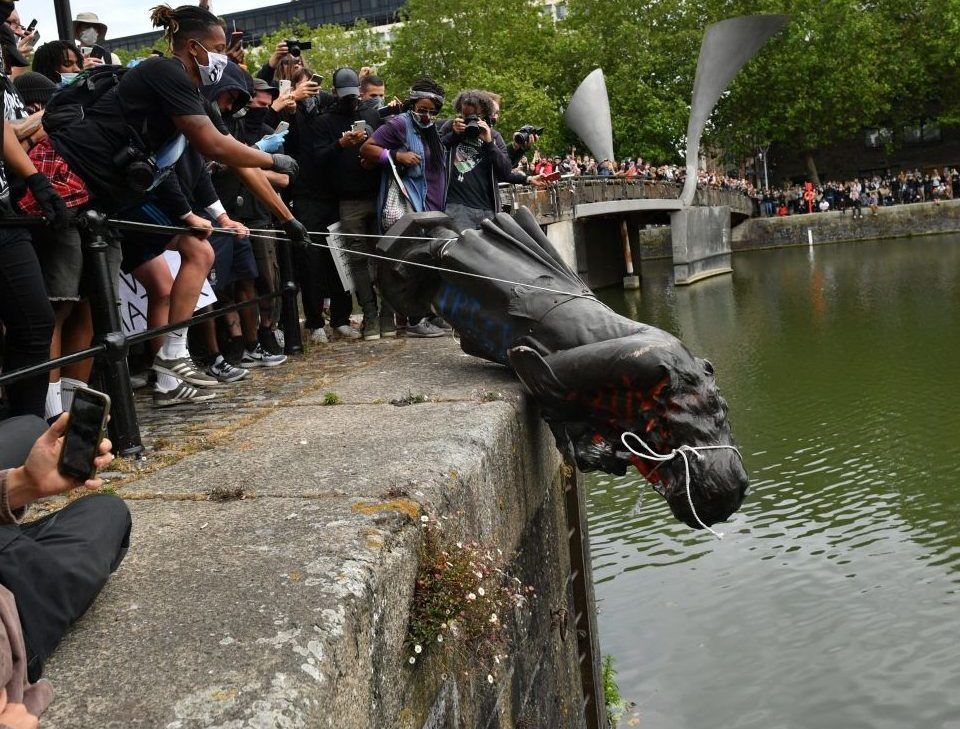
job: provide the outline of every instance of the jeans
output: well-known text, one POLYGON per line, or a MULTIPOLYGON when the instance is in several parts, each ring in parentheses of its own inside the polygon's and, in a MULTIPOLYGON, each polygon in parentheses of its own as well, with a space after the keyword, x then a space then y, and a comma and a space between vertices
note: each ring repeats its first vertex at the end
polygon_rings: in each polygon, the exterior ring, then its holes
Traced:
MULTIPOLYGON (((323 312, 323 298, 330 298, 330 325, 336 327, 349 324, 349 316, 352 309, 352 299, 350 293, 344 290, 329 249, 311 245, 305 250, 294 247, 293 260, 302 294, 307 329, 323 328, 325 322, 323 312)), ((294 196, 294 210, 298 220, 310 231, 322 231, 338 220, 339 212, 336 202, 309 196, 294 196)), ((326 244, 326 235, 314 242, 326 244)))
MULTIPOLYGON (((389 303, 382 299, 378 307, 377 293, 374 286, 376 260, 362 255, 351 255, 350 260, 350 270, 354 285, 354 293, 366 319, 373 323, 372 318, 392 316, 393 311, 389 303)), ((375 201, 371 200, 340 200, 340 233, 377 234, 376 208, 375 201)), ((376 253, 377 238, 359 237, 344 235, 342 239, 345 249, 367 253, 376 253)))
POLYGON ((454 202, 447 204, 445 211, 452 219, 454 223, 454 229, 459 232, 468 229, 479 229, 483 221, 495 217, 496 214, 493 210, 473 208, 454 202))
MULTIPOLYGON (((29 235, 24 229, 0 229, 0 319, 6 331, 3 350, 3 371, 7 372, 43 362, 49 358, 51 341, 54 325, 54 314, 45 289, 41 269, 29 235)), ((6 388, 11 415, 32 414, 43 417, 49 375, 44 372, 19 381, 6 388)))

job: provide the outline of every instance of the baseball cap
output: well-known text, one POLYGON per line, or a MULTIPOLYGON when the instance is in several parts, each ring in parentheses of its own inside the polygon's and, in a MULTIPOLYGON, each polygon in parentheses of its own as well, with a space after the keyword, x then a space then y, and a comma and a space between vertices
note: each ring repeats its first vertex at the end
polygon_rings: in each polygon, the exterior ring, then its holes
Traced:
POLYGON ((343 67, 336 70, 333 75, 332 85, 337 92, 338 96, 360 95, 359 87, 360 81, 357 72, 350 68, 343 67))
POLYGON ((258 77, 253 79, 252 89, 254 93, 261 92, 269 92, 275 99, 279 94, 279 90, 276 86, 271 86, 268 82, 261 78, 258 77))

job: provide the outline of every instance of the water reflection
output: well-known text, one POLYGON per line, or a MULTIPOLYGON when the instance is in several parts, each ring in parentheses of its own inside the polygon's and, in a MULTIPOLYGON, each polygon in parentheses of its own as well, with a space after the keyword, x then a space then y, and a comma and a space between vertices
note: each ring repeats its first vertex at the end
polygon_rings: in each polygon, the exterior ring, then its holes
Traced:
POLYGON ((960 389, 953 383, 960 354, 957 315, 960 236, 819 247, 737 255, 734 275, 674 289, 665 262, 645 263, 642 294, 605 291, 607 303, 679 335, 693 351, 712 360, 753 483, 745 507, 722 529, 728 537, 721 543, 673 521, 666 504, 636 477, 591 476, 588 497, 603 646, 617 657, 624 693, 637 701, 645 729, 755 728, 960 727, 960 658, 957 648, 960 569, 960 389))

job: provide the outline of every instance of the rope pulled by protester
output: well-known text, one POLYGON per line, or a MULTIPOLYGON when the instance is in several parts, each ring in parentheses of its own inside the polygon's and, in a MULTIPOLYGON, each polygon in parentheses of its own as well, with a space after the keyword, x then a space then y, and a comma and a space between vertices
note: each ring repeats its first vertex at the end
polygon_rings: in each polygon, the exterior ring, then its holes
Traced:
MULTIPOLYGON (((595 295, 560 290, 529 283, 515 281, 418 262, 408 261, 383 255, 349 249, 311 241, 310 246, 339 251, 349 254, 456 275, 491 281, 575 298, 594 299, 595 295)), ((111 220, 110 224, 121 228, 160 230, 174 234, 193 232, 202 229, 186 228, 133 221, 111 220)), ((384 237, 376 234, 350 233, 323 231, 308 231, 309 236, 323 236, 377 238, 384 237)), ((251 235, 261 238, 286 242, 288 238, 272 229, 248 229, 251 235)), ((390 236, 391 238, 403 240, 438 241, 447 244, 456 241, 459 237, 403 236, 390 236)), ((230 228, 212 228, 202 230, 217 233, 236 235, 237 230, 230 228)))
POLYGON ((703 459, 701 451, 710 450, 728 449, 733 450, 742 461, 742 455, 737 447, 730 445, 694 446, 682 445, 665 454, 658 453, 636 434, 632 432, 624 432, 621 437, 622 444, 635 456, 658 463, 658 467, 680 455, 684 463, 685 485, 687 500, 693 515, 698 524, 712 534, 719 540, 723 539, 723 533, 716 531, 702 521, 697 512, 692 499, 690 470, 689 459, 690 455, 698 459, 703 459), (632 436, 645 452, 641 452, 633 448, 628 441, 628 436, 632 436))

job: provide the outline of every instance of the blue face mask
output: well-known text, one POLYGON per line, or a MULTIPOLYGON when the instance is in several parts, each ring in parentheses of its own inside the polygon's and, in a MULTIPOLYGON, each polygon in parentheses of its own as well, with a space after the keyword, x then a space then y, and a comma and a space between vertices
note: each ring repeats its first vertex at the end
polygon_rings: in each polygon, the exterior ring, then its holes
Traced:
POLYGON ((61 86, 66 86, 73 82, 75 78, 80 74, 77 73, 60 73, 61 82, 61 86))

